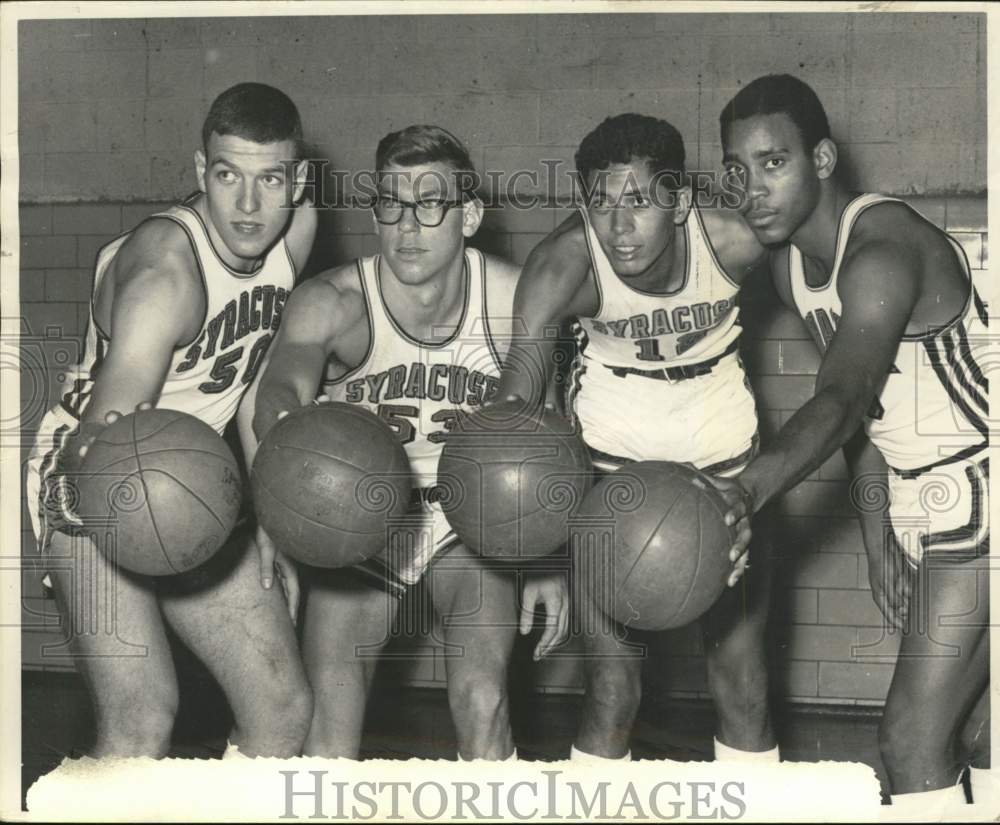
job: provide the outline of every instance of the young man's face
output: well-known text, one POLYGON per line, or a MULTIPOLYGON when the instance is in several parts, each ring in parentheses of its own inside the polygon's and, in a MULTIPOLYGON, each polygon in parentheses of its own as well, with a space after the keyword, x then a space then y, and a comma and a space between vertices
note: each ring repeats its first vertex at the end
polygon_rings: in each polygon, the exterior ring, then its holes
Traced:
POLYGON ((812 152, 807 150, 799 129, 787 114, 757 115, 731 123, 723 135, 724 164, 734 180, 738 180, 745 198, 742 210, 744 218, 761 244, 777 244, 787 241, 810 215, 818 203, 820 187, 812 152))
POLYGON ((292 214, 288 200, 290 167, 288 161, 295 158, 295 144, 290 140, 262 144, 234 135, 219 135, 213 132, 204 151, 199 150, 196 158, 200 187, 206 195, 206 203, 212 225, 224 247, 218 251, 231 266, 240 270, 251 266, 267 252, 284 231, 292 214))
POLYGON ((461 199, 456 170, 448 164, 437 162, 412 166, 389 166, 380 174, 375 212, 381 254, 398 279, 409 285, 422 284, 451 265, 455 258, 463 254, 465 238, 472 236, 478 228, 481 217, 474 200, 458 203, 461 199), (399 215, 398 223, 385 223, 380 220, 392 220, 399 215), (440 224, 430 226, 440 218, 440 224))
POLYGON ((587 182, 590 194, 587 213, 604 252, 619 277, 628 279, 643 275, 674 243, 678 226, 686 218, 687 210, 671 187, 671 179, 662 177, 658 183, 645 159, 635 159, 625 164, 613 164, 607 168, 591 173, 587 182))

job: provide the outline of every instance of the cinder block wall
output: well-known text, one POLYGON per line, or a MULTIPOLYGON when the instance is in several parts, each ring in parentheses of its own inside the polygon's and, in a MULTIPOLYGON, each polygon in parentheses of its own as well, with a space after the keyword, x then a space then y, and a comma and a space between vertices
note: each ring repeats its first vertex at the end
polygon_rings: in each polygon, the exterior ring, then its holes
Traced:
MULTIPOLYGON (((95 250, 160 206, 194 189, 191 157, 206 107, 214 95, 234 82, 253 78, 283 87, 296 98, 319 155, 348 170, 370 168, 375 144, 385 132, 415 122, 438 122, 469 141, 480 169, 545 171, 541 159, 571 160, 576 141, 603 117, 628 109, 665 116, 682 129, 692 168, 716 168, 718 110, 739 85, 767 71, 791 71, 813 84, 828 107, 847 176, 862 188, 903 195, 932 220, 958 234, 980 279, 986 270, 984 22, 981 15, 925 14, 680 15, 676 14, 186 20, 36 21, 20 24, 21 192, 22 407, 26 445, 43 411, 54 402, 58 367, 75 361, 85 329, 95 250), (449 43, 445 62, 431 43, 449 43), (56 364, 43 379, 38 367, 56 364)), ((795 701, 879 704, 887 689, 897 643, 884 635, 868 587, 866 561, 838 456, 785 498, 778 530, 784 560, 775 602, 774 677, 777 693, 795 701)), ((811 392, 818 357, 797 320, 778 306, 764 281, 746 289, 744 353, 754 379, 765 435, 786 420, 811 392)), ((564 209, 516 209, 491 209, 475 244, 518 261, 569 212, 564 209)), ((72 665, 57 644, 63 633, 53 603, 42 599, 34 570, 24 566, 24 657, 27 668, 69 669, 72 665)), ((684 629, 654 643, 665 664, 650 671, 651 688, 679 695, 705 695, 704 663, 697 633, 684 629)), ((375 250, 366 213, 326 211, 311 271, 375 250)), ((390 663, 399 679, 422 685, 443 685, 444 663, 440 648, 418 637, 402 645, 415 659, 390 663)), ((579 690, 579 661, 569 655, 536 668, 533 679, 539 690, 579 690)), ((545 185, 521 179, 518 195, 545 193, 545 185)), ((25 511, 23 552, 35 553, 25 511)))

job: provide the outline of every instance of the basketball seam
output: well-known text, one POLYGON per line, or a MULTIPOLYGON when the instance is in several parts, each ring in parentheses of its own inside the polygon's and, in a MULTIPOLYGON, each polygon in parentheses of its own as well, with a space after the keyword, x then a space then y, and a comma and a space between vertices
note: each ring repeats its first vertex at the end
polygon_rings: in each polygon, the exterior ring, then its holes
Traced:
POLYGON ((670 623, 674 618, 682 613, 693 594, 694 584, 698 579, 698 574, 700 570, 702 559, 702 545, 701 497, 696 495, 697 508, 696 513, 698 530, 697 539, 697 544, 698 550, 695 570, 688 584, 687 593, 680 607, 665 620, 670 623))
POLYGON ((136 419, 132 419, 132 443, 138 475, 143 488, 144 499, 146 504, 146 509, 155 535, 160 546, 160 552, 170 568, 176 573, 176 568, 166 550, 156 522, 156 518, 151 503, 149 495, 149 491, 143 476, 143 470, 136 440, 136 429, 135 425, 136 419))
MULTIPOLYGON (((177 411, 172 411, 177 413, 177 417, 172 418, 157 429, 143 435, 143 440, 153 437, 177 422, 182 420, 180 416, 185 415, 177 411)), ((99 437, 95 443, 100 444, 106 444, 114 446, 125 446, 130 441, 118 442, 104 439, 99 437)), ((135 419, 132 420, 132 433, 133 437, 131 443, 135 444, 135 441, 137 437, 135 425, 135 419)))
POLYGON ((224 523, 219 517, 201 498, 198 493, 170 472, 161 468, 151 468, 143 472, 156 473, 160 473, 175 483, 182 489, 189 493, 218 523, 220 527, 224 528, 224 523))
POLYGON ((683 494, 678 494, 668 509, 654 527, 647 535, 646 540, 640 553, 638 553, 635 559, 620 583, 616 589, 615 594, 616 599, 621 592, 637 565, 644 555, 648 547, 649 540, 653 537, 676 506, 683 494))
MULTIPOLYGON (((162 453, 180 453, 210 455, 230 464, 227 457, 213 451, 194 448, 162 448, 141 453, 144 456, 150 456, 162 453)), ((119 463, 129 460, 129 456, 118 458, 108 464, 102 466, 88 471, 89 475, 95 475, 102 472, 119 463)))
MULTIPOLYGON (((328 529, 332 529, 349 536, 373 536, 375 532, 351 531, 313 519, 297 510, 293 510, 297 516, 310 523, 328 529)), ((285 507, 290 507, 289 504, 280 498, 261 481, 258 481, 259 489, 266 493, 275 501, 285 507)))
POLYGON ((274 446, 278 449, 293 450, 311 455, 319 456, 323 458, 332 460, 365 474, 370 474, 378 472, 368 468, 362 467, 340 458, 315 449, 288 444, 283 444, 279 443, 274 446))

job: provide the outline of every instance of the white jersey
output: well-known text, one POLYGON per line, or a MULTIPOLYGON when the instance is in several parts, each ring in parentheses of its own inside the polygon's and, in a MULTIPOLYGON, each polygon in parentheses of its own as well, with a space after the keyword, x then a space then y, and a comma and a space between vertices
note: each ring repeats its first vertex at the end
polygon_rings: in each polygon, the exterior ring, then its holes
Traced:
POLYGON ((578 323, 588 338, 585 358, 607 366, 652 370, 696 364, 720 356, 735 344, 741 332, 736 301, 739 285, 730 280, 716 258, 706 235, 699 210, 694 206, 684 224, 687 253, 683 283, 676 291, 665 294, 643 292, 626 285, 616 273, 601 246, 585 210, 581 210, 599 299, 599 308, 593 317, 580 317, 578 323))
POLYGON ((458 327, 446 340, 431 344, 412 338, 397 323, 386 306, 380 284, 381 256, 367 257, 356 262, 368 312, 370 335, 369 350, 363 362, 346 374, 325 382, 322 389, 332 400, 362 405, 381 417, 394 429, 408 453, 416 487, 430 487, 436 483, 438 463, 447 431, 452 427, 458 410, 467 411, 478 406, 496 391, 509 336, 512 290, 504 306, 487 308, 487 262, 479 250, 465 249, 465 303, 458 327), (495 337, 499 331, 505 349, 498 348, 495 337), (504 331, 496 329, 498 323, 504 325, 504 331))
POLYGON ((577 420, 596 466, 607 471, 628 461, 659 460, 686 462, 713 474, 731 474, 739 471, 755 454, 757 427, 756 404, 736 348, 741 330, 736 303, 739 286, 729 279, 710 248, 698 209, 693 208, 684 228, 688 256, 681 288, 668 295, 642 293, 624 284, 614 271, 584 213, 587 238, 601 306, 593 318, 579 318, 577 326, 578 352, 567 388, 567 407, 577 420))
MULTIPOLYGON (((989 343, 987 310, 974 288, 965 255, 957 241, 947 235, 970 283, 966 305, 950 323, 921 334, 903 335, 890 372, 865 420, 867 434, 892 468, 912 474, 974 453, 986 446, 988 437, 988 383, 978 358, 989 343)), ((796 307, 822 351, 830 344, 843 310, 838 290, 839 268, 854 224, 864 210, 878 203, 902 201, 876 194, 863 194, 850 202, 840 219, 833 272, 825 285, 815 288, 807 285, 800 251, 793 244, 789 251, 789 269, 792 294, 796 307)))
MULTIPOLYGON (((200 215, 189 205, 190 200, 149 218, 173 220, 186 231, 200 268, 207 309, 199 333, 188 343, 175 350, 156 406, 194 415, 222 434, 259 367, 280 321, 283 305, 294 283, 295 273, 284 239, 279 240, 253 273, 242 273, 230 268, 216 252, 200 215)), ((76 419, 81 417, 90 399, 93 387, 108 349, 109 338, 96 322, 92 303, 83 359, 68 378, 60 406, 76 419)), ((110 263, 132 233, 126 233, 99 250, 94 283, 94 296, 110 263)))

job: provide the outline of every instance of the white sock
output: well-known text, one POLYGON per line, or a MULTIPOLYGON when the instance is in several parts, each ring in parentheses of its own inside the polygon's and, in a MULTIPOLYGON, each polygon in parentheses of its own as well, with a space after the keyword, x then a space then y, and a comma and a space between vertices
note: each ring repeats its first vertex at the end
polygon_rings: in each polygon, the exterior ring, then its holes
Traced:
POLYGON ((736 749, 722 743, 715 737, 714 741, 714 755, 715 761, 763 762, 780 762, 780 753, 778 745, 768 751, 755 752, 736 749))
POLYGON ((238 746, 227 739, 227 745, 221 758, 224 760, 245 759, 252 758, 241 753, 238 746))
MULTIPOLYGON (((516 746, 509 756, 496 760, 489 760, 491 761, 508 762, 519 761, 516 746)), ((458 757, 459 761, 467 762, 478 761, 485 761, 481 758, 476 758, 469 760, 463 758, 459 752, 458 757)))
POLYGON ((965 795, 961 783, 950 787, 929 791, 891 795, 891 809, 885 812, 891 820, 934 822, 942 821, 946 816, 963 813, 965 806, 965 795))
POLYGON ((973 804, 986 806, 991 812, 1000 813, 1000 772, 996 772, 990 769, 985 769, 970 767, 970 782, 972 790, 972 798, 973 804))
POLYGON ((596 762, 631 762, 631 750, 627 751, 622 757, 613 758, 609 757, 604 757, 588 753, 578 749, 575 745, 571 745, 570 760, 583 763, 596 762))

